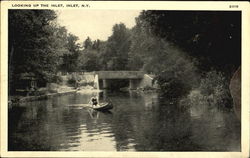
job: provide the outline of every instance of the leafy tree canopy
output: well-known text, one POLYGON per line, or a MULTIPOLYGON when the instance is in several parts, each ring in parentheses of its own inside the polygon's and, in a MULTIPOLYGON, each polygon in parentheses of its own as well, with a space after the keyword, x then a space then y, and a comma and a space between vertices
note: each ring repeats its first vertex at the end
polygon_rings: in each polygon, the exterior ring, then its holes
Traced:
POLYGON ((13 79, 17 78, 19 73, 31 72, 35 74, 42 80, 48 81, 52 78, 52 74, 56 71, 57 59, 57 54, 55 50, 56 49, 53 36, 54 36, 54 32, 53 23, 56 18, 56 13, 51 10, 9 10, 9 46, 9 67, 10 75, 13 75, 12 78, 13 79))
POLYGON ((148 29, 147 31, 152 33, 161 38, 163 38, 168 41, 174 45, 179 47, 186 52, 200 61, 200 68, 208 71, 212 67, 222 70, 223 69, 231 70, 232 68, 234 69, 240 65, 241 53, 241 45, 240 47, 241 39, 241 24, 240 20, 241 14, 240 12, 232 12, 206 11, 143 11, 139 18, 140 22, 144 24, 148 29))
POLYGON ((106 67, 109 70, 127 70, 128 60, 128 54, 130 50, 131 39, 130 38, 130 30, 126 28, 125 24, 121 23, 119 24, 115 24, 113 27, 113 33, 108 39, 106 45, 105 55, 106 67))
POLYGON ((91 48, 93 44, 90 38, 91 37, 87 37, 87 38, 84 42, 83 44, 85 49, 91 48))

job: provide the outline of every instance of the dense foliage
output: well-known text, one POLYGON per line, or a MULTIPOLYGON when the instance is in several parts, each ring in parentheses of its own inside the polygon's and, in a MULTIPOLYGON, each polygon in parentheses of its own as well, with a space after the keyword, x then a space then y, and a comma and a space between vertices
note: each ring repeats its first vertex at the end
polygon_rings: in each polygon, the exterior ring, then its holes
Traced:
POLYGON ((105 68, 105 70, 127 70, 128 62, 128 55, 130 47, 130 33, 129 31, 124 24, 120 23, 122 24, 115 24, 113 27, 113 33, 108 39, 106 45, 105 51, 103 56, 105 59, 104 58, 105 63, 103 63, 103 65, 105 68))
POLYGON ((8 55, 9 81, 9 89, 11 93, 15 91, 23 74, 32 74, 38 81, 38 86, 45 86, 49 82, 53 82, 57 79, 56 74, 59 70, 63 69, 68 70, 73 70, 77 67, 75 59, 77 59, 78 53, 78 47, 79 47, 76 43, 77 37, 73 35, 67 33, 67 30, 63 27, 59 26, 55 21, 57 16, 55 11, 49 10, 9 10, 9 23, 8 27, 9 33, 9 51, 8 55))
POLYGON ((99 39, 93 41, 89 38, 91 37, 87 37, 87 39, 83 42, 84 50, 80 51, 79 62, 80 63, 79 66, 80 71, 96 71, 100 70, 102 66, 101 65, 102 57, 99 56, 101 56, 101 52, 103 52, 105 47, 105 43, 99 40, 99 39))
POLYGON ((143 11, 138 19, 146 23, 148 30, 157 36, 162 38, 185 51, 185 52, 199 60, 199 67, 205 70, 210 70, 212 67, 224 71, 228 70, 230 71, 234 70, 240 65, 241 53, 241 17, 241 12, 211 11, 143 11))
POLYGON ((156 61, 165 60, 161 65, 166 65, 166 67, 162 66, 157 68, 163 72, 156 73, 161 89, 167 96, 178 97, 182 96, 184 94, 191 94, 186 97, 192 100, 195 97, 206 101, 212 100, 213 104, 228 105, 231 100, 229 89, 229 82, 233 73, 241 64, 241 12, 232 12, 200 11, 196 12, 190 11, 143 11, 137 19, 137 26, 142 26, 146 34, 156 37, 168 43, 168 48, 169 50, 164 53, 165 48, 159 52, 155 52, 155 55, 150 55, 151 59, 156 59, 156 61), (175 67, 176 64, 176 68, 169 72, 169 67, 175 67), (180 51, 173 51, 176 47, 180 51), (161 52, 167 57, 161 56, 161 52), (169 57, 167 52, 171 52, 169 57), (173 58, 174 54, 178 57, 173 58), (168 62, 174 59, 172 63, 168 62), (171 73, 173 77, 169 77, 171 73))
POLYGON ((69 72, 84 71, 115 70, 141 70, 154 75, 161 89, 163 95, 173 98, 184 96, 203 96, 200 98, 215 96, 216 100, 222 101, 229 97, 228 84, 232 74, 241 64, 241 16, 240 12, 194 11, 142 11, 136 19, 136 24, 132 29, 128 29, 123 23, 113 25, 112 34, 105 42, 98 39, 94 40, 90 37, 78 44, 78 37, 67 32, 66 28, 58 25, 55 21, 56 17, 56 13, 51 10, 9 10, 9 65, 10 85, 14 85, 21 73, 28 72, 32 72, 43 82, 54 82, 56 72, 61 71, 69 72))
POLYGON ((55 53, 60 46, 54 43, 55 40, 53 24, 52 23, 56 16, 55 12, 48 10, 9 10, 9 47, 9 69, 10 79, 11 85, 15 85, 21 73, 30 72, 34 73, 42 82, 48 81, 52 78, 52 74, 56 71, 57 59, 57 55, 59 54, 55 53))
POLYGON ((75 72, 79 70, 79 64, 78 60, 80 53, 79 51, 80 47, 78 43, 77 44, 78 37, 74 35, 70 34, 68 34, 66 39, 66 43, 65 48, 69 53, 63 54, 62 59, 63 57, 63 60, 61 66, 60 65, 61 71, 71 72, 75 72))

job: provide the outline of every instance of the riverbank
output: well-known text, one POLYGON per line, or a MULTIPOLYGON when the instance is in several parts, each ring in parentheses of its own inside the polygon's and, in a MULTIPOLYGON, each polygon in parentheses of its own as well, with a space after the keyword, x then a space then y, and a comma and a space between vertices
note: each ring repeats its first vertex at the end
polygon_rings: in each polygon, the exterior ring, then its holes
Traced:
MULTIPOLYGON (((99 89, 94 89, 94 87, 88 85, 84 86, 80 86, 76 88, 68 85, 62 85, 54 84, 55 83, 51 84, 46 88, 41 88, 37 91, 33 92, 33 95, 28 95, 27 93, 27 96, 19 95, 13 96, 9 96, 8 101, 8 105, 10 109, 12 106, 13 105, 21 103, 34 101, 48 99, 53 97, 67 95, 77 93, 99 93, 103 91, 99 89)), ((122 88, 121 91, 131 91, 139 93, 154 93, 160 91, 158 90, 160 89, 151 87, 145 86, 147 87, 142 87, 132 90, 131 90, 128 88, 122 88)))
POLYGON ((78 93, 85 93, 96 92, 100 92, 100 90, 94 89, 92 88, 94 87, 85 86, 87 87, 79 87, 76 89, 73 87, 65 86, 65 85, 63 86, 58 86, 52 90, 49 91, 48 89, 44 88, 43 90, 47 91, 46 92, 41 94, 37 93, 34 94, 36 95, 23 96, 21 95, 9 96, 8 101, 8 107, 10 108, 14 105, 20 104, 21 103, 34 101, 48 99, 54 97, 60 96, 73 94, 78 93))
POLYGON ((77 90, 67 90, 69 91, 57 92, 53 93, 49 93, 41 95, 31 96, 10 96, 8 99, 8 107, 11 108, 12 106, 12 105, 21 103, 34 101, 46 99, 51 98, 57 96, 61 96, 66 95, 73 94, 77 92, 77 90))

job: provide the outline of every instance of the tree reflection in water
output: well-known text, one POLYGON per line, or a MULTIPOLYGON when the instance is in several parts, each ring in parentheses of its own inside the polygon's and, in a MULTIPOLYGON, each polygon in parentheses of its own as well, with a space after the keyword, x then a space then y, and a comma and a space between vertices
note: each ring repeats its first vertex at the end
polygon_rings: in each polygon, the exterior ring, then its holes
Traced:
POLYGON ((52 98, 47 100, 26 103, 20 107, 13 107, 9 112, 9 146, 8 150, 21 151, 58 151, 56 150, 68 151, 165 151, 240 151, 240 123, 231 111, 226 111, 215 107, 211 107, 196 105, 187 106, 178 102, 158 97, 157 93, 119 92, 110 93, 106 91, 103 95, 100 95, 100 99, 108 98, 112 100, 114 107, 111 111, 105 113, 96 111, 89 108, 81 107, 81 104, 87 104, 92 95, 83 93, 52 98))

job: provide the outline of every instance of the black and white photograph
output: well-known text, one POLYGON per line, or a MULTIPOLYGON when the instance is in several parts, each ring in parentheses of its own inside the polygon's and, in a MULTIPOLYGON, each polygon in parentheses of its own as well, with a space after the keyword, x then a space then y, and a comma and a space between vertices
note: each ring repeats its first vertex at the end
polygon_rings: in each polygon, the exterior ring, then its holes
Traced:
POLYGON ((18 151, 41 152, 45 151, 60 152, 72 151, 77 152, 184 152, 242 152, 242 64, 242 10, 194 10, 114 9, 33 9, 17 9, 9 8, 7 18, 7 34, 8 38, 7 53, 7 92, 8 96, 7 111, 7 152, 18 151))

